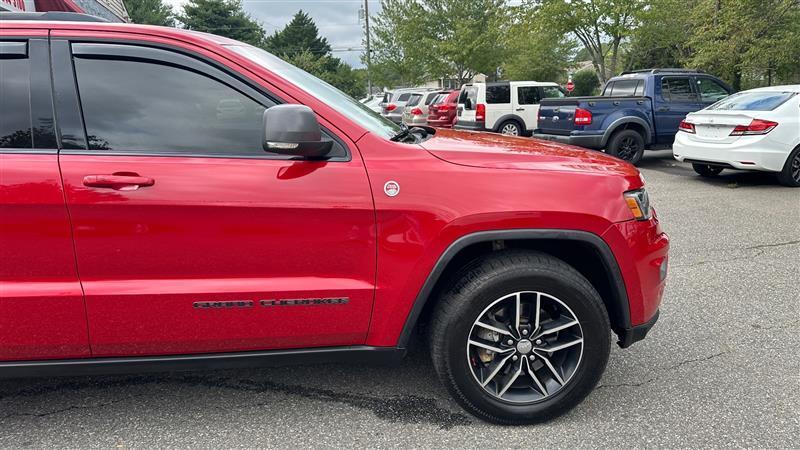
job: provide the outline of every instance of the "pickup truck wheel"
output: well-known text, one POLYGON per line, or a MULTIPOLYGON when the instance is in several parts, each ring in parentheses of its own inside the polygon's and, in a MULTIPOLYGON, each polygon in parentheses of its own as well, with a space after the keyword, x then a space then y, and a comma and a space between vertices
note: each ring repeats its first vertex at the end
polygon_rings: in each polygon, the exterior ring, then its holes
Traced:
POLYGON ((501 134, 515 136, 520 136, 522 133, 520 126, 515 120, 509 120, 502 123, 499 128, 501 134))
POLYGON ((564 414, 582 401, 598 382, 606 366, 610 350, 610 326, 607 313, 599 295, 587 279, 563 261, 542 253, 530 251, 503 251, 476 260, 463 269, 438 303, 430 328, 431 353, 435 370, 450 393, 465 409, 480 418, 495 423, 514 425, 542 422, 564 414))
POLYGON ((704 177, 710 178, 718 176, 723 170, 723 167, 716 166, 705 164, 701 164, 693 163, 692 166, 694 171, 698 174, 704 177))
POLYGON ((797 147, 789 156, 782 171, 778 175, 779 182, 785 186, 794 187, 800 187, 800 147, 797 147))
POLYGON ((639 163, 644 153, 645 147, 644 137, 638 132, 630 129, 615 132, 609 141, 607 149, 607 153, 631 163, 635 165, 639 163))

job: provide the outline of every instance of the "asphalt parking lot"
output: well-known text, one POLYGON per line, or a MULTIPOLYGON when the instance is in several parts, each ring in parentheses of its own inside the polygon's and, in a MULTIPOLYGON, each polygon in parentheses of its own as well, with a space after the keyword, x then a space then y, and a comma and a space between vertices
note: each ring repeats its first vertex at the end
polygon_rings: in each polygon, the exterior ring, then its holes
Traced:
POLYGON ((439 385, 424 348, 414 351, 400 367, 354 367, 327 365, 254 370, 115 377, 0 380, 0 447, 195 447, 472 447, 562 447, 629 446, 696 447, 704 446, 800 447, 800 189, 784 188, 768 175, 729 172, 714 180, 701 179, 686 165, 675 162, 668 152, 650 152, 641 166, 655 206, 672 242, 670 277, 660 320, 647 339, 624 351, 614 347, 607 372, 592 395, 572 413, 545 425, 525 427, 500 427, 486 424, 464 413, 439 385))

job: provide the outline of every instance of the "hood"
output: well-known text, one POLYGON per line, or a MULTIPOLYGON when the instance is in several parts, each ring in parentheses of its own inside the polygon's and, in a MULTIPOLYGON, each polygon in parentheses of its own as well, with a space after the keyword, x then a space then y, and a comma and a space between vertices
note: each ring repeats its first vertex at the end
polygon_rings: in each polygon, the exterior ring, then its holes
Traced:
POLYGON ((533 138, 505 136, 497 134, 437 129, 436 135, 419 145, 438 158, 454 164, 477 167, 503 169, 549 170, 555 171, 611 173, 626 176, 639 177, 639 172, 633 165, 598 151, 588 150, 573 146, 533 138))

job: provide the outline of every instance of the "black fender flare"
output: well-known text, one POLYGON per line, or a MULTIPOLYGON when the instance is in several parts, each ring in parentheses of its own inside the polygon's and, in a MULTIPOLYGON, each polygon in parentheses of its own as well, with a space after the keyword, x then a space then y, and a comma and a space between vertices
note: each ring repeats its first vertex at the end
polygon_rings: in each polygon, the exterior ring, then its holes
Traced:
POLYGON ((628 124, 636 124, 642 126, 645 131, 645 145, 652 143, 652 133, 650 125, 644 120, 638 117, 624 117, 614 121, 606 130, 601 141, 602 148, 605 148, 612 135, 618 130, 628 124))
POLYGON ((499 132, 501 125, 505 122, 509 120, 517 121, 521 128, 520 132, 524 132, 528 131, 526 127, 525 122, 521 117, 515 114, 507 114, 500 117, 496 122, 494 127, 492 131, 495 132, 499 132))
POLYGON ((431 299, 431 293, 449 263, 460 251, 469 246, 477 243, 504 240, 566 240, 582 242, 589 245, 597 251, 604 263, 606 272, 610 278, 610 284, 615 294, 615 298, 610 300, 620 310, 622 322, 619 326, 623 329, 631 329, 629 301, 625 284, 617 261, 612 251, 606 242, 599 236, 593 233, 576 230, 542 229, 514 229, 477 232, 463 236, 452 243, 440 256, 417 295, 398 340, 398 348, 406 348, 421 313, 426 305, 431 299))

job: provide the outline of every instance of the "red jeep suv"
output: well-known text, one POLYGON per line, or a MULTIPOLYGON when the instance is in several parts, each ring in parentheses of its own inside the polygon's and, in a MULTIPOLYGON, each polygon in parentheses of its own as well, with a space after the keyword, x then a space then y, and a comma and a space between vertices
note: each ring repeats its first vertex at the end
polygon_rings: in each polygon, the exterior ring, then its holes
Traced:
POLYGON ((221 37, 179 29, 97 22, 86 16, 17 13, 0 19, 0 377, 91 374, 330 361, 399 360, 416 330, 424 331, 435 371, 458 402, 475 415, 493 422, 516 424, 543 421, 568 411, 590 393, 606 367, 613 330, 623 348, 644 337, 656 320, 666 278, 668 241, 649 202, 642 178, 633 166, 604 154, 538 140, 421 127, 409 129, 391 123, 329 85, 258 48, 221 37))

